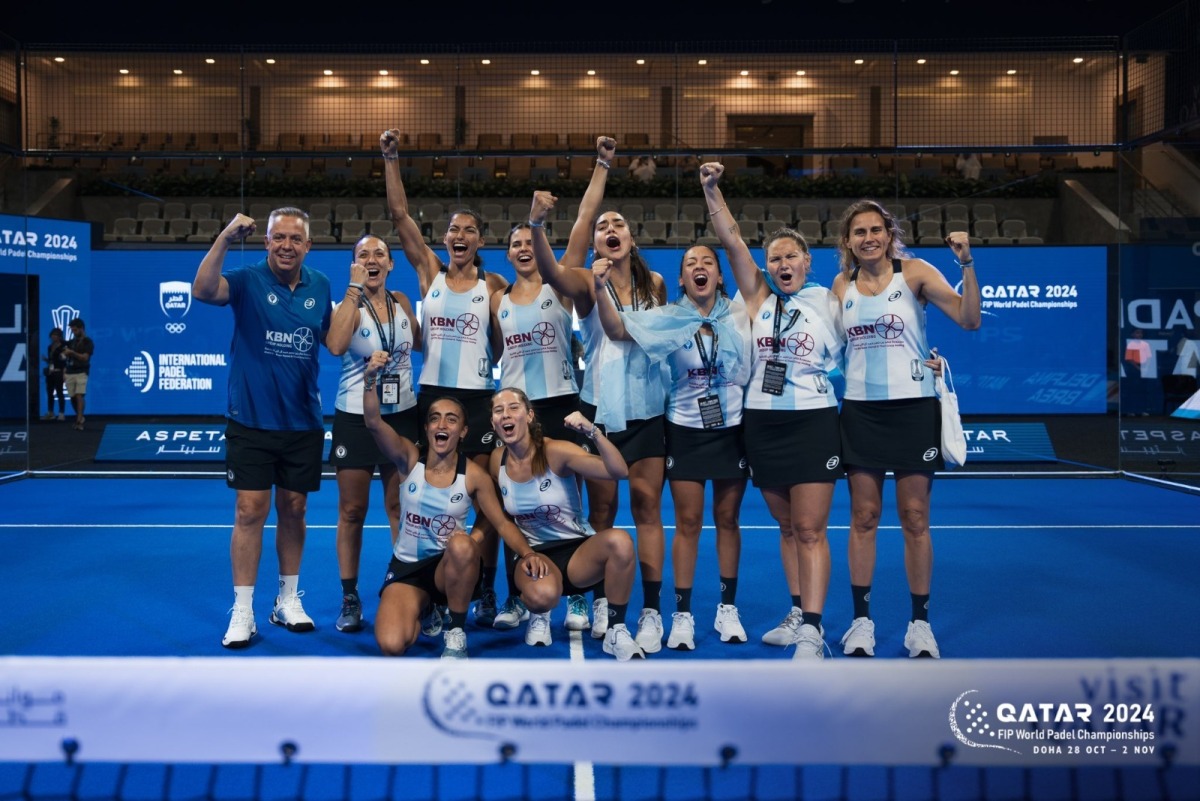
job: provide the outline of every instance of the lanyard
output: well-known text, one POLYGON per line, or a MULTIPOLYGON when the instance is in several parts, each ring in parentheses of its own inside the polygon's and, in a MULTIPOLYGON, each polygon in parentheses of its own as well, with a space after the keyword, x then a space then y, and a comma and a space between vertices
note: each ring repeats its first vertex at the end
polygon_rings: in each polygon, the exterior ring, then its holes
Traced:
POLYGON ((795 324, 801 312, 797 309, 792 310, 790 319, 786 327, 781 329, 781 323, 784 309, 783 302, 780 296, 776 295, 776 310, 773 327, 772 348, 772 355, 777 356, 780 350, 780 335, 790 330, 795 324))
POLYGON ((396 338, 394 300, 389 292, 385 291, 388 325, 388 333, 385 333, 384 327, 371 302, 367 299, 366 307, 370 316, 374 322, 380 337, 382 350, 386 351, 391 357, 396 338))
POLYGON ((706 353, 703 343, 703 337, 699 329, 694 335, 698 355, 706 372, 707 384, 707 394, 712 394, 712 387, 717 364, 718 342, 718 334, 716 328, 712 327, 711 345, 712 345, 711 353, 706 353))
MULTIPOLYGON (((635 311, 639 310, 638 302, 636 278, 631 270, 630 277, 630 283, 632 310, 635 311)), ((624 308, 610 280, 605 285, 618 311, 624 311, 624 308)))

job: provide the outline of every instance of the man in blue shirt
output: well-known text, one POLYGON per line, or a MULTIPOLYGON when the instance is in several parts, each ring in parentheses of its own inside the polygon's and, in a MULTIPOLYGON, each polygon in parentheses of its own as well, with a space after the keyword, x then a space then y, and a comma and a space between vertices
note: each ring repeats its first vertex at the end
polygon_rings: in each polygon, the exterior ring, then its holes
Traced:
POLYGON ((276 548, 279 562, 279 592, 269 621, 295 632, 314 630, 313 620, 302 610, 298 577, 305 538, 307 493, 320 489, 324 429, 318 383, 318 344, 324 341, 332 310, 328 277, 302 264, 311 246, 308 215, 300 209, 288 207, 274 210, 268 218, 265 261, 221 272, 228 249, 255 231, 255 220, 239 213, 217 238, 200 265, 191 290, 198 301, 232 307, 234 321, 229 380, 226 443, 227 484, 237 492, 231 554, 235 601, 223 645, 228 648, 246 648, 257 630, 251 605, 261 554, 264 524, 270 511, 273 486, 277 516, 276 548))

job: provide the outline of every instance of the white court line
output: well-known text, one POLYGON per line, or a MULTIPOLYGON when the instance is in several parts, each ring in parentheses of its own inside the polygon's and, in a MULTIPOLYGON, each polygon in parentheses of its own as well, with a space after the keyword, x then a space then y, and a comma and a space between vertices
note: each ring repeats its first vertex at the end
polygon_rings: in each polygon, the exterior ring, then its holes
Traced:
MULTIPOLYGON (((595 801, 594 768, 593 763, 588 761, 580 761, 573 764, 574 779, 574 795, 575 801, 595 801)), ((583 637, 583 632, 575 631, 569 631, 569 638, 570 662, 584 662, 583 637)))

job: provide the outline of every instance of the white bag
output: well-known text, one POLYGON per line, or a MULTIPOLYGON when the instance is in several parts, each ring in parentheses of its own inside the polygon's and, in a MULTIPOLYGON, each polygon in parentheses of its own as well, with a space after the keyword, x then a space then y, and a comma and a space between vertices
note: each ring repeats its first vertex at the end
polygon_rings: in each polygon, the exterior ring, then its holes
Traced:
POLYGON ((950 368, 946 359, 942 358, 942 376, 935 375, 935 391, 940 400, 941 412, 941 446, 945 467, 950 468, 964 465, 967 458, 967 444, 961 420, 957 395, 954 390, 950 368))

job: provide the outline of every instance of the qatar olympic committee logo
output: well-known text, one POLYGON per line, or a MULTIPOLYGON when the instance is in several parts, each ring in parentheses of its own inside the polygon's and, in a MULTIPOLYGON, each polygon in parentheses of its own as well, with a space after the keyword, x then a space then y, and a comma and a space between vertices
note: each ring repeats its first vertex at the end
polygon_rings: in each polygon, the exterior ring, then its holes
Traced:
POLYGON ((191 291, 191 283, 184 281, 168 281, 159 283, 159 302, 160 308, 168 320, 164 328, 171 334, 181 334, 186 328, 186 324, 182 322, 182 318, 190 311, 192 298, 191 291))

